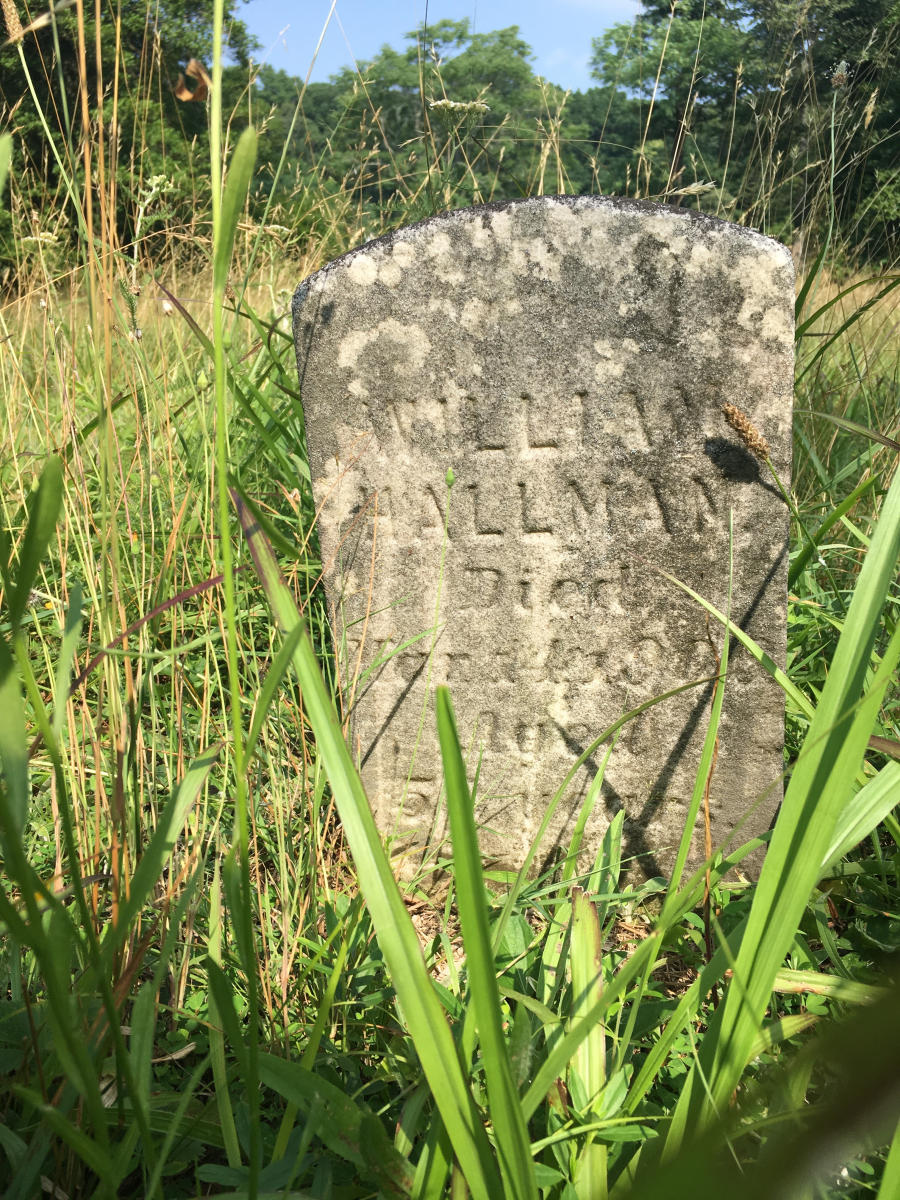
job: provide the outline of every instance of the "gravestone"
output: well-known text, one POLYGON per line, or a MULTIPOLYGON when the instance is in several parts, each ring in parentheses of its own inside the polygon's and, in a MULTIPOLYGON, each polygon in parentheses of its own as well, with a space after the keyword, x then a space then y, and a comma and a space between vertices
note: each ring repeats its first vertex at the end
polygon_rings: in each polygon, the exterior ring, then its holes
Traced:
MULTIPOLYGON (((294 331, 326 587, 343 671, 342 692, 350 738, 380 827, 416 855, 445 836, 433 697, 437 684, 450 685, 471 782, 477 768, 476 812, 484 854, 505 867, 520 865, 550 799, 578 755, 619 716, 671 688, 716 676, 723 627, 660 573, 673 575, 724 611, 732 556, 731 614, 777 663, 784 657, 788 512, 770 473, 725 419, 723 405, 735 405, 766 438, 780 479, 789 479, 793 348, 793 275, 790 250, 750 230, 681 209, 603 198, 542 197, 451 212, 361 246, 304 281, 294 297, 294 331)), ((655 706, 624 727, 612 751, 584 844, 595 848, 613 812, 626 809, 627 846, 645 875, 666 870, 683 826, 711 704, 709 681, 655 706)), ((710 801, 717 845, 740 823, 739 842, 767 827, 781 794, 783 706, 781 691, 747 653, 733 644, 710 801)), ((567 845, 582 800, 604 757, 601 749, 577 773, 541 853, 567 845)))

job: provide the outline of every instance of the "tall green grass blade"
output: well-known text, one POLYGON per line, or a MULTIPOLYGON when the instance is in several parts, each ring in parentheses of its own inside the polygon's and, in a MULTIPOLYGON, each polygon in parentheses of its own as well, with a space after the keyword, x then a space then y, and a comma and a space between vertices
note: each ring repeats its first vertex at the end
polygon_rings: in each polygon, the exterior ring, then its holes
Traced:
POLYGON ((115 1200, 118 1175, 108 1149, 90 1137, 73 1121, 68 1118, 57 1106, 46 1103, 41 1095, 28 1088, 15 1086, 13 1092, 30 1105, 58 1138, 72 1150, 97 1176, 100 1182, 95 1194, 115 1200))
POLYGON ((189 766, 183 778, 159 815, 156 829, 148 845, 142 854, 130 883, 128 895, 121 901, 117 923, 110 927, 104 940, 104 949, 109 957, 116 952, 131 929, 140 910, 148 900, 160 877, 181 832, 188 813, 196 800, 222 750, 222 743, 209 748, 189 766))
POLYGON ((860 766, 874 719, 900 654, 900 629, 893 635, 867 696, 860 702, 885 599, 893 583, 900 546, 900 479, 897 475, 886 498, 854 594, 841 637, 801 754, 795 768, 771 839, 736 962, 735 977, 702 1042, 698 1060, 682 1092, 666 1145, 667 1159, 678 1147, 683 1133, 689 1136, 710 1125, 726 1107, 747 1060, 748 1048, 759 1030, 777 972, 790 946, 812 888, 818 880, 840 814, 860 766), (708 1082, 709 1098, 700 1083, 701 1072, 708 1082))
POLYGON ((4 564, 4 588, 7 598, 7 613, 14 637, 26 608, 38 570, 55 532, 63 497, 62 461, 54 457, 49 459, 41 474, 39 482, 28 503, 28 522, 14 578, 12 572, 12 563, 4 564))
MULTIPOLYGON (((831 1179, 847 1159, 862 1148, 889 1142, 900 1113, 900 1041, 895 1034, 900 1022, 900 994, 895 987, 877 1004, 869 1006, 842 1024, 826 1029, 818 1041, 815 1057, 837 1077, 822 1101, 792 1114, 792 1119, 768 1138, 756 1161, 738 1168, 723 1148, 735 1133, 740 1133, 739 1116, 727 1105, 721 1121, 688 1145, 677 1156, 649 1172, 641 1173, 633 1189, 621 1191, 632 1200, 731 1200, 791 1200, 806 1195, 808 1186, 831 1179)), ((764 1102, 762 1095, 750 1096, 751 1105, 764 1102)), ((803 1058, 794 1070, 805 1076, 803 1058)))
MULTIPOLYGON (((3 714, 0 724, 0 765, 5 786, 0 788, 0 847, 9 870, 17 853, 30 802, 27 738, 24 699, 15 668, 14 660, 4 637, 0 633, 0 710, 3 714)), ((17 872, 20 876, 25 869, 24 856, 17 872)))
MULTIPOLYGON (((874 295, 865 301, 858 309, 842 322, 836 330, 828 334, 817 347, 815 352, 795 376, 795 387, 806 376, 813 367, 846 332, 861 320, 864 315, 883 300, 900 285, 900 276, 897 276, 884 286, 874 295)), ((841 297, 836 297, 810 317, 804 324, 804 328, 810 324, 841 297)), ((851 291, 863 284, 859 282, 845 291, 851 291)))
POLYGON ((219 860, 217 856, 214 865, 211 894, 208 941, 208 960, 217 970, 208 973, 209 989, 209 1054, 215 1086, 215 1096, 228 1164, 234 1170, 242 1165, 242 1157, 228 1083, 225 1033, 231 1037, 235 1055, 241 1057, 243 1044, 241 1032, 233 1021, 233 1009, 230 988, 221 982, 222 942, 223 919, 219 860))
POLYGON ((6 1157, 10 1174, 14 1176, 24 1160, 27 1149, 27 1144, 20 1136, 3 1124, 0 1124, 0 1147, 6 1157))
MULTIPOLYGON (((880 432, 837 414, 807 409, 797 409, 796 412, 823 419, 848 432, 862 436, 873 442, 880 444, 900 454, 900 442, 880 432)), ((874 483, 873 479, 868 483, 874 483)))
POLYGON ((222 967, 209 955, 204 961, 209 987, 210 1002, 215 1005, 213 1011, 227 1040, 230 1044, 236 1060, 236 1066, 246 1080, 247 1060, 246 1039, 236 1010, 234 988, 231 980, 222 967))
POLYGON ((857 792, 849 796, 839 815, 831 841, 823 857, 821 874, 825 874, 874 831, 897 806, 900 795, 900 763, 892 761, 883 768, 857 792))
POLYGON ((317 1126, 317 1134, 334 1152, 363 1169, 382 1188, 385 1195, 406 1197, 412 1193, 414 1174, 409 1161, 395 1149, 379 1121, 363 1109, 339 1088, 298 1064, 267 1054, 260 1054, 259 1065, 261 1081, 302 1112, 309 1113, 318 1108, 320 1116, 317 1126))
POLYGON ((222 880, 230 920, 230 924, 238 954, 246 976, 256 970, 256 951, 252 918, 252 889, 248 888, 246 878, 234 846, 232 846, 222 863, 222 880))
POLYGON ((152 983, 146 983, 139 990, 132 1008, 131 1019, 130 1052, 132 1060, 132 1074, 137 1094, 141 1098, 149 1098, 151 1091, 152 1061, 156 1015, 156 989, 152 983))
MULTIPOLYGON (((429 1100, 428 1084, 423 1082, 412 1093, 405 1102, 395 1128, 393 1142, 395 1149, 405 1157, 410 1156, 416 1143, 423 1124, 429 1100)), ((413 1187, 415 1191, 415 1181, 413 1187)))
POLYGON ((586 827, 601 794, 606 768, 615 745, 611 744, 607 749, 596 773, 591 781, 577 817, 560 876, 563 884, 571 883, 577 871, 578 859, 586 827))
POLYGON ((795 341, 800 336, 800 332, 805 328, 800 319, 805 308, 808 297, 823 268, 830 241, 830 236, 822 241, 823 242, 816 257, 807 274, 795 300, 795 341))
POLYGON ((413 1190, 414 1200, 444 1200, 447 1195, 447 1183, 452 1172, 454 1152, 440 1117, 436 1116, 431 1122, 417 1164, 413 1190))
MULTIPOLYGON (((800 321, 801 310, 811 285, 823 265, 818 256, 816 262, 810 272, 797 299, 795 314, 798 322, 795 329, 795 341, 804 337, 816 322, 835 306, 842 302, 856 290, 881 282, 879 277, 868 277, 858 280, 842 289, 817 309, 808 317, 800 321)), ((864 310, 860 309, 851 315, 850 323, 857 321, 864 310)), ((896 285, 899 277, 886 285, 888 292, 896 285)))
MULTIPOLYGON (((572 1020, 577 1021, 600 1003, 603 989, 602 936, 596 907, 579 886, 572 889, 572 921, 570 967, 572 982, 572 1020)), ((570 1067, 577 1075, 588 1106, 583 1116, 588 1119, 597 1109, 597 1100, 606 1082, 606 1041, 603 1021, 597 1021, 573 1055, 570 1067)), ((574 1172, 574 1185, 578 1200, 606 1200, 608 1192, 607 1173, 608 1148, 588 1135, 585 1143, 579 1151, 574 1172)))
POLYGON ((890 1200, 900 1194, 900 1121, 898 1121, 890 1147, 881 1182, 876 1200, 890 1200))
MULTIPOLYGON (((178 1103, 167 1122, 164 1136, 159 1155, 148 1180, 147 1191, 149 1195, 157 1195, 160 1188, 162 1174, 177 1139, 186 1135, 183 1124, 187 1110, 202 1079, 210 1065, 210 1059, 207 1055, 201 1058, 182 1087, 178 1103)), ((193 1123, 188 1127, 195 1131, 196 1127, 193 1123)))
POLYGON ((6 133, 0 136, 0 201, 2 201, 3 192, 11 164, 12 158, 12 134, 6 133))
MULTIPOLYGON (((213 0, 213 61, 209 148, 212 189, 213 263, 213 374, 215 405, 215 485, 219 548, 224 588, 224 623, 233 762, 234 815, 232 848, 223 867, 223 883, 229 895, 229 908, 242 960, 248 1005, 253 1016, 248 1026, 245 1061, 245 1080, 249 1113, 249 1189, 252 1195, 257 1189, 262 1156, 260 1098, 256 1069, 259 1039, 258 1008, 259 980, 251 918, 254 894, 250 872, 250 825, 242 708, 243 691, 238 654, 238 619, 228 482, 228 469, 230 452, 228 398, 229 388, 224 317, 224 301, 240 212, 247 197, 256 157, 256 135, 250 125, 242 133, 234 150, 224 190, 221 185, 222 159, 223 38, 224 0, 213 0)), ((217 973, 211 968, 211 982, 217 973)))
POLYGON ((595 868, 596 880, 591 882, 592 889, 599 893, 594 899, 597 906, 598 919, 602 931, 605 926, 611 903, 610 897, 615 894, 619 886, 622 866, 622 845, 624 833, 625 808, 621 808, 615 815, 604 834, 597 857, 598 868, 595 868))
POLYGON ((73 661, 81 629, 82 601, 82 590, 79 582, 75 581, 71 588, 68 608, 66 614, 62 642, 54 682, 54 708, 52 722, 54 738, 58 744, 62 737, 66 713, 66 704, 73 661))
MULTIPOLYGON (((15 1172, 11 1177, 4 1193, 4 1200, 31 1200, 41 1192, 40 1175, 52 1146, 52 1133, 48 1125, 40 1124, 31 1137, 24 1155, 20 1161, 15 1172)), ((59 1101, 56 1107, 62 1111, 66 1111, 59 1101)))
POLYGON ((816 554, 821 543, 830 529, 853 508, 860 498, 875 487, 878 482, 878 476, 871 476, 858 483, 849 496, 827 515, 818 527, 810 540, 805 542, 802 549, 794 559, 789 568, 788 581, 789 589, 795 586, 810 560, 816 554))
POLYGON ((798 444, 802 449, 804 458, 812 468, 816 476, 820 488, 828 494, 832 490, 834 483, 833 477, 821 460, 802 424, 798 421, 794 426, 794 436, 798 444))
POLYGON ((444 774, 447 806, 452 838, 455 887, 466 956, 470 998, 480 1039, 492 1125, 508 1197, 537 1200, 537 1190, 531 1165, 530 1145, 502 1029, 502 1015, 485 900, 485 888, 473 809, 449 691, 439 686, 436 697, 437 724, 444 774))
POLYGON ((764 1025, 749 1047, 748 1056, 750 1060, 769 1051, 786 1041, 801 1034, 816 1024, 820 1019, 818 1014, 807 1012, 786 1015, 764 1025))
POLYGON ((296 543, 278 531, 271 520, 264 514, 259 505, 255 504, 250 498, 246 496, 246 503, 271 544, 275 552, 284 555, 287 559, 300 560, 302 556, 296 543))
POLYGON ((774 991, 784 993, 822 995, 844 1004, 860 1004, 871 1003, 883 998, 887 991, 887 987, 863 983, 848 977, 825 974, 817 971, 782 969, 776 976, 773 986, 774 991))
POLYGON ((231 262, 235 238, 241 212, 246 200, 256 161, 257 141, 255 130, 248 126, 241 134, 232 154, 222 199, 220 235, 216 240, 213 265, 214 291, 219 295, 224 294, 231 262))
POLYGON ((811 718, 815 711, 814 706, 758 643, 716 607, 692 589, 674 577, 664 572, 660 572, 664 577, 691 597, 727 629, 731 635, 738 641, 778 684, 800 713, 811 718))
MULTIPOLYGON (((417 936, 396 883, 360 779, 356 771, 308 635, 304 631, 292 658, 303 693, 304 705, 331 788, 375 930, 397 993, 401 1009, 456 1155, 473 1195, 481 1200, 491 1200, 501 1194, 502 1186, 479 1115, 468 1088, 446 1019, 423 960, 417 936)), ((280 629, 289 634, 302 620, 264 538, 236 488, 233 496, 255 566, 280 629)))

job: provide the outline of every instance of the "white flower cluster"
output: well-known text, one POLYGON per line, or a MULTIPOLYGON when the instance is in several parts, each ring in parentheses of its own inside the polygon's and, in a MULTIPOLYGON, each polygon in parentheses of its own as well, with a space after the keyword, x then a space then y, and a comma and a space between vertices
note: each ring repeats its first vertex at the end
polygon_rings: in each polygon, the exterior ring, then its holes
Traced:
POLYGON ((20 243, 24 245, 44 245, 51 246, 57 244, 59 240, 56 234, 49 231, 41 231, 33 235, 28 235, 21 238, 20 243))
POLYGON ((489 111, 489 107, 486 103, 479 101, 462 102, 445 99, 429 101, 429 108, 434 111, 449 114, 453 113, 463 116, 476 115, 489 111))
POLYGON ((163 174, 153 174, 146 182, 144 186, 142 195, 146 195, 148 198, 153 197, 159 194, 164 194, 173 190, 175 186, 173 181, 163 174))

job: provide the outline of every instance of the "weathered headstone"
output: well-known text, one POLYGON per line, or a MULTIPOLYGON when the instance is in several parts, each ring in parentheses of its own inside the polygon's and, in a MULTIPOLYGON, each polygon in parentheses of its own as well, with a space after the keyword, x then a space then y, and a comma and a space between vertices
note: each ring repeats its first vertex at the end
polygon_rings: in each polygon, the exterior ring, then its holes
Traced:
MULTIPOLYGON (((784 655, 788 514, 772 478, 722 416, 723 403, 741 408, 768 440, 779 477, 789 477, 793 346, 793 271, 788 249, 752 231, 680 209, 602 198, 543 197, 449 213, 401 230, 345 255, 305 281, 294 298, 294 329, 326 584, 343 657, 350 735, 379 824, 421 846, 444 835, 432 690, 448 682, 473 771, 479 760, 476 812, 485 853, 507 866, 519 864, 553 793, 582 749, 620 715, 663 691, 716 674, 722 626, 657 571, 673 574, 724 611, 729 587, 729 512, 733 512, 733 616, 777 662, 784 655)), ((625 728, 613 750, 586 844, 595 846, 613 812, 625 806, 629 846, 646 874, 665 869, 683 825, 711 703, 710 684, 653 707, 625 728)), ((711 799, 714 839, 721 842, 753 807, 740 840, 766 827, 780 795, 783 717, 782 693, 748 654, 735 646, 729 669, 711 799)), ((565 846, 601 752, 580 769, 553 829, 553 839, 565 846)))

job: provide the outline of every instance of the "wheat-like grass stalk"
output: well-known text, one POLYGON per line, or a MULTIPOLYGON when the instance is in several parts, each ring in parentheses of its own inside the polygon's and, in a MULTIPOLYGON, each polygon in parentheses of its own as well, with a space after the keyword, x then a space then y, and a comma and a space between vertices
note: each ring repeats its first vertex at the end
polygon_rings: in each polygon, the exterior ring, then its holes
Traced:
POLYGON ((722 405, 722 412, 728 422, 739 435, 745 446, 764 463, 770 459, 770 447, 765 438, 742 409, 730 402, 722 405))

